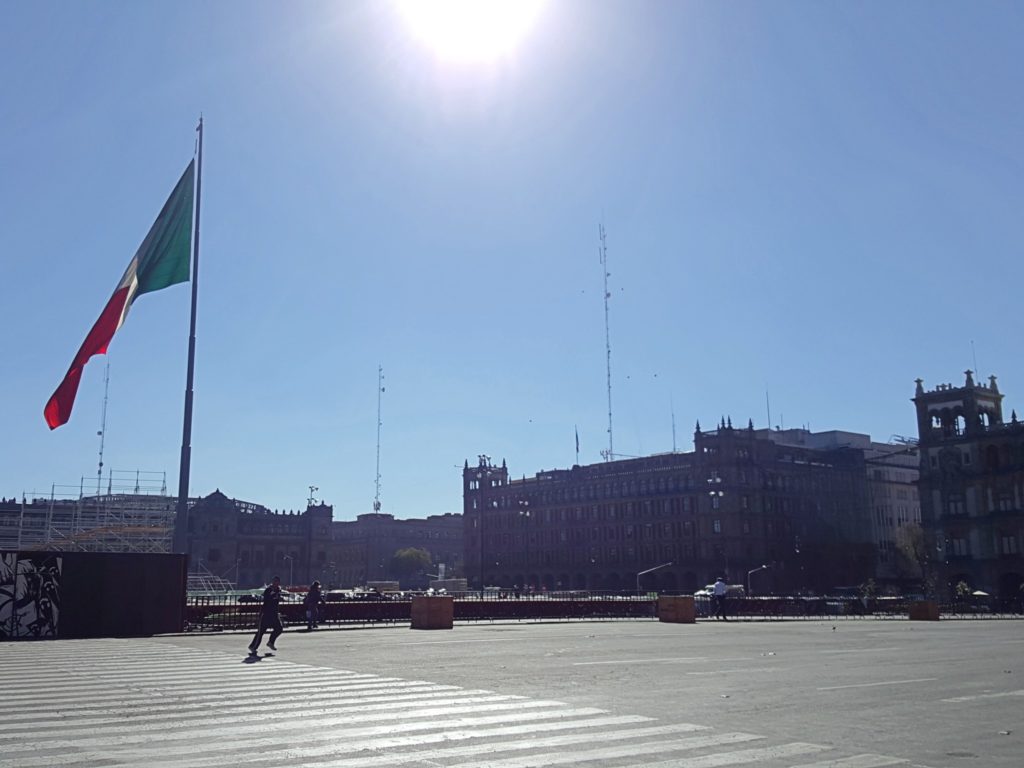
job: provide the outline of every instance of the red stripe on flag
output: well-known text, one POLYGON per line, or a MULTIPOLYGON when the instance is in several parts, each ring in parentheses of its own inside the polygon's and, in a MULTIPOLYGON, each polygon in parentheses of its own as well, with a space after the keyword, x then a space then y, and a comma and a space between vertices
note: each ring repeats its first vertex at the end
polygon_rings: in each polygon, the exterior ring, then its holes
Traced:
POLYGON ((64 378, 47 403, 44 409, 44 417, 51 430, 66 423, 70 417, 84 366, 93 355, 106 353, 109 344, 118 327, 129 293, 130 287, 124 286, 115 291, 81 346, 64 378))

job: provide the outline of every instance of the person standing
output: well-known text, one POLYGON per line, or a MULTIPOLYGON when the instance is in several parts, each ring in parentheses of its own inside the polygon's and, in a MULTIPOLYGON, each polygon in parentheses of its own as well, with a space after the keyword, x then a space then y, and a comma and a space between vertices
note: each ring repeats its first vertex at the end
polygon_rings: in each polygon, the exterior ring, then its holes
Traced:
POLYGON ((279 610, 279 606, 281 599, 280 577, 275 574, 270 585, 264 590, 258 629, 249 647, 250 653, 256 656, 264 634, 268 629, 271 633, 267 646, 271 651, 276 651, 275 641, 283 631, 279 610))
POLYGON ((714 609, 716 618, 720 618, 727 622, 726 607, 726 599, 728 591, 728 586, 725 582, 722 576, 719 576, 716 581, 713 587, 713 597, 714 609))
POLYGON ((304 599, 304 604, 306 612, 307 624, 307 631, 311 631, 318 626, 320 608, 323 603, 323 599, 320 582, 314 581, 304 599))

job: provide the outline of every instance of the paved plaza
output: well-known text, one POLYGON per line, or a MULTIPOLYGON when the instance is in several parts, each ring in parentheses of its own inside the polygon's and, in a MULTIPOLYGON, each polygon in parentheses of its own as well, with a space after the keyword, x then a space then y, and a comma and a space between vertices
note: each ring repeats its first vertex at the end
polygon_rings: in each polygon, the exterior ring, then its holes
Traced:
POLYGON ((549 766, 700 768, 749 764, 766 768, 1020 767, 1024 726, 1024 622, 991 620, 927 622, 848 620, 817 622, 663 624, 649 621, 458 625, 451 631, 414 631, 404 627, 287 632, 279 639, 277 655, 246 659, 247 634, 0 644, 0 768, 135 766, 427 767, 523 768, 549 766))

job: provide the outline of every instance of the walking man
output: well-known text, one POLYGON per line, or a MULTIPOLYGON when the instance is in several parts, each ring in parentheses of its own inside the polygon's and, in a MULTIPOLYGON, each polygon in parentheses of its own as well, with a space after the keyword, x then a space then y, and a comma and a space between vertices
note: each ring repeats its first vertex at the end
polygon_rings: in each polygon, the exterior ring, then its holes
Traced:
POLYGON ((714 609, 716 618, 720 618, 727 622, 726 607, 726 599, 728 587, 722 576, 719 576, 713 587, 713 597, 714 609))
POLYGON ((304 600, 307 622, 307 631, 312 631, 318 626, 320 609, 324 602, 320 582, 314 580, 304 600))
POLYGON ((251 655, 257 655, 264 634, 267 630, 271 632, 267 646, 272 651, 276 651, 275 641, 283 631, 282 625, 279 613, 279 605, 281 598, 280 577, 275 575, 271 583, 264 591, 260 617, 257 631, 249 647, 251 655))

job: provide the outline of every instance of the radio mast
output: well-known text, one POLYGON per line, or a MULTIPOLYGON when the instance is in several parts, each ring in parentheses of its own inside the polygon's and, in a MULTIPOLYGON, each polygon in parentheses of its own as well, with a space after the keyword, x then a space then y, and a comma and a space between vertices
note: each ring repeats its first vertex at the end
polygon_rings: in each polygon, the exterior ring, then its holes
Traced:
POLYGON ((608 410, 608 449, 601 452, 607 461, 614 460, 613 444, 611 356, 609 321, 609 300, 611 296, 608 287, 608 279, 610 275, 608 269, 605 231, 603 223, 599 223, 599 237, 600 241, 599 254, 602 267, 604 286, 604 313, 606 344, 606 366, 608 410))
POLYGON ((109 360, 107 360, 105 369, 104 388, 104 395, 102 407, 101 423, 101 427, 97 434, 100 439, 97 478, 97 498, 101 495, 104 446, 105 442, 106 418, 108 401, 109 383, 109 371, 110 367, 109 360))
POLYGON ((377 428, 376 461, 375 498, 373 504, 374 513, 380 512, 381 507, 380 496, 380 483, 381 479, 380 468, 380 441, 382 421, 381 420, 381 396, 384 391, 382 366, 378 365, 378 372, 377 413, 377 428))

